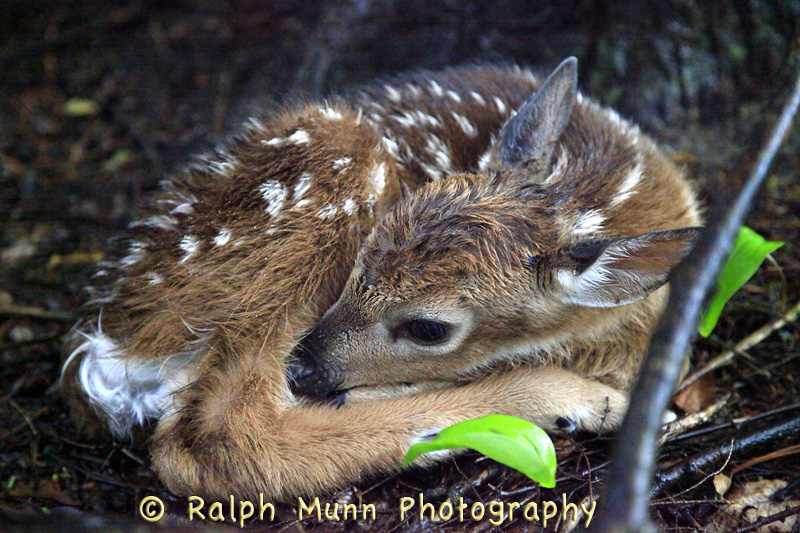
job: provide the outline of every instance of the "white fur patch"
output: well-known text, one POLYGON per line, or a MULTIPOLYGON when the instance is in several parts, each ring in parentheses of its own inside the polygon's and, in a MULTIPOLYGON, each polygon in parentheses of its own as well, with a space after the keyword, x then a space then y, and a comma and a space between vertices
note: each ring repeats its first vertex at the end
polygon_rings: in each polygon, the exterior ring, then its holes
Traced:
POLYGON ((278 137, 268 140, 262 140, 261 143, 265 145, 281 147, 287 143, 293 143, 298 145, 307 144, 310 142, 310 135, 305 131, 301 129, 297 129, 293 134, 288 137, 278 137))
POLYGON ((385 187, 386 181, 386 167, 384 163, 379 163, 372 168, 369 174, 368 179, 376 198, 381 195, 385 187))
POLYGON ((388 136, 384 136, 381 141, 387 152, 395 158, 398 158, 399 154, 399 147, 396 141, 388 136))
POLYGON ((132 266, 142 260, 145 256, 147 244, 142 242, 132 242, 130 245, 128 254, 120 260, 120 264, 123 268, 132 266))
POLYGON ((452 116, 462 131, 469 137, 475 137, 477 134, 477 130, 467 118, 460 114, 455 112, 451 112, 452 116))
POLYGON ((350 216, 358 211, 358 206, 356 202, 353 198, 347 198, 344 202, 342 208, 345 213, 350 216))
POLYGON ((440 97, 444 94, 443 90, 439 84, 435 81, 431 80, 429 84, 430 90, 433 95, 440 97))
POLYGON ((157 285, 163 283, 164 279, 162 275, 152 272, 147 273, 143 276, 148 282, 149 285, 157 285))
POLYGON ((455 102, 457 103, 461 103, 462 101, 461 96, 457 93, 451 90, 447 90, 446 92, 447 96, 455 102))
POLYGON ((317 212, 317 217, 323 219, 333 219, 336 215, 338 210, 337 207, 333 205, 329 203, 317 212))
POLYGON ((343 118, 343 115, 339 112, 329 107, 321 108, 320 107, 319 111, 326 119, 333 120, 338 120, 343 118))
POLYGON ((179 248, 185 252, 184 257, 177 262, 184 263, 196 255, 199 250, 199 240, 196 236, 188 235, 182 239, 178 245, 179 248))
POLYGON ((310 141, 310 135, 304 130, 299 129, 286 139, 289 141, 299 145, 302 144, 308 144, 310 141))
POLYGON ((398 90, 388 84, 383 86, 387 94, 388 99, 398 104, 401 100, 401 94, 398 90))
POLYGON ((504 115, 507 111, 507 107, 505 103, 499 98, 497 97, 493 97, 493 99, 497 108, 499 113, 504 115))
POLYGON ((418 99, 421 95, 421 89, 418 87, 410 83, 406 83, 406 87, 410 93, 412 98, 418 99))
POLYGON ((265 130, 265 126, 258 118, 254 117, 250 117, 247 121, 245 127, 252 130, 261 131, 265 130))
POLYGON ((641 180, 643 172, 643 165, 640 158, 635 167, 628 173, 611 201, 611 206, 617 206, 629 199, 632 195, 638 193, 635 189, 641 180))
POLYGON ((286 187, 282 184, 275 180, 270 180, 260 185, 258 189, 264 200, 268 203, 266 211, 271 217, 275 217, 281 210, 288 194, 286 187))
POLYGON ((572 233, 576 235, 586 235, 601 232, 604 226, 602 226, 606 219, 604 215, 599 210, 590 210, 585 213, 577 220, 572 229, 572 233))
POLYGON ((470 94, 473 100, 477 103, 481 105, 486 105, 486 102, 484 98, 478 93, 474 91, 471 91, 470 94))
POLYGON ((86 339, 70 355, 64 365, 64 370, 77 358, 81 358, 78 375, 80 384, 93 406, 106 415, 109 427, 114 434, 121 437, 126 436, 134 425, 140 425, 149 419, 160 419, 175 411, 172 394, 177 390, 193 382, 196 378, 196 370, 191 364, 193 356, 189 354, 171 356, 164 359, 146 361, 133 357, 121 350, 115 341, 103 333, 98 322, 97 330, 88 333, 78 332, 86 339))
POLYGON ((184 202, 179 204, 174 208, 170 212, 170 214, 175 214, 190 215, 194 214, 193 202, 184 202))
POLYGON ((216 174, 223 176, 229 176, 235 169, 238 162, 234 158, 229 161, 212 161, 208 163, 208 168, 216 174))
POLYGON ((565 171, 568 163, 568 152, 563 146, 559 146, 559 154, 555 165, 554 165, 550 174, 545 180, 544 183, 551 183, 560 177, 563 177, 565 171))
POLYGON ((222 228, 214 238, 213 241, 216 246, 224 246, 230 241, 232 234, 231 230, 226 228, 222 228))
POLYGON ((177 221, 174 217, 167 215, 154 215, 143 220, 134 222, 129 225, 132 228, 143 226, 168 231, 175 229, 177 221))
POLYGON ((488 168, 489 163, 491 159, 491 150, 487 150, 480 158, 478 164, 478 168, 481 172, 485 172, 488 168))
POLYGON ((300 199, 303 195, 310 187, 312 183, 313 177, 309 172, 304 172, 300 177, 294 188, 293 195, 293 199, 296 200, 300 199))
POLYGON ((450 152, 448 146, 442 142, 440 138, 434 135, 428 135, 426 139, 426 150, 434 156, 435 162, 438 168, 444 172, 451 170, 451 163, 450 152))
POLYGON ((334 161, 332 166, 334 170, 341 170, 349 167, 352 163, 352 159, 348 157, 344 157, 334 161))

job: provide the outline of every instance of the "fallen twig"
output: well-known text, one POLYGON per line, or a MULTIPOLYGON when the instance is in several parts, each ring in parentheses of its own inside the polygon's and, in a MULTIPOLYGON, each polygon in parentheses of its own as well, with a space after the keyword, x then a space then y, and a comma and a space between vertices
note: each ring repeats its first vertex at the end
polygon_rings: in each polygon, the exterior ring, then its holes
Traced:
POLYGON ((707 471, 729 454, 741 453, 758 445, 764 444, 800 431, 800 413, 776 425, 766 428, 759 428, 738 433, 732 445, 727 442, 723 445, 702 452, 672 467, 659 471, 656 475, 656 484, 650 495, 654 498, 662 494, 671 487, 686 482, 697 474, 707 471))
POLYGON ((733 361, 737 353, 744 352, 751 348, 765 339, 772 333, 782 328, 787 324, 796 321, 800 312, 800 300, 787 312, 781 317, 761 327, 743 339, 731 349, 717 356, 701 369, 687 377, 679 386, 677 391, 682 390, 700 378, 712 371, 729 364, 733 361))
POLYGON ((600 502, 597 520, 592 525, 592 531, 654 531, 655 527, 649 519, 649 498, 662 417, 679 377, 679 371, 694 335, 706 295, 713 286, 753 199, 790 127, 800 102, 800 71, 795 85, 766 143, 742 188, 730 208, 718 203, 709 217, 709 224, 685 262, 677 268, 671 284, 672 289, 667 309, 655 333, 638 381, 631 396, 630 408, 626 416, 607 476, 612 480, 600 502))
POLYGON ((780 450, 752 459, 732 469, 731 476, 739 472, 757 464, 779 458, 800 453, 800 444, 789 446, 780 450))
POLYGON ((800 505, 785 509, 785 510, 770 516, 761 518, 758 520, 744 527, 736 529, 733 533, 743 533, 758 530, 764 526, 789 517, 800 514, 800 505))
POLYGON ((670 440, 684 433, 690 429, 694 428, 706 422, 717 413, 720 409, 726 405, 731 395, 729 394, 724 397, 702 411, 688 415, 669 424, 659 440, 659 446, 670 440))

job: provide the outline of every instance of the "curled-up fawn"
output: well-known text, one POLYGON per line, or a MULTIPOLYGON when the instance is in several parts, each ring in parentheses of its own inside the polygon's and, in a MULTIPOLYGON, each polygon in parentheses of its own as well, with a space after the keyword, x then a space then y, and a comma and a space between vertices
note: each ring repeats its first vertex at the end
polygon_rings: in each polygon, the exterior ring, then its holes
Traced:
MULTIPOLYGON (((340 100, 295 106, 264 120, 252 119, 226 151, 212 155, 167 184, 118 243, 112 257, 95 276, 87 318, 76 327, 64 373, 72 397, 88 402, 118 437, 149 420, 156 424, 150 447, 158 475, 173 492, 216 497, 266 495, 275 499, 312 494, 398 467, 409 446, 453 423, 493 413, 521 416, 551 431, 566 420, 578 428, 595 431, 616 429, 625 413, 627 396, 665 300, 668 273, 691 247, 700 219, 694 194, 682 175, 636 127, 577 93, 576 60, 568 59, 543 83, 525 69, 480 67, 416 74, 373 85, 340 100)), ((441 454, 420 459, 420 465, 435 461, 441 454)))

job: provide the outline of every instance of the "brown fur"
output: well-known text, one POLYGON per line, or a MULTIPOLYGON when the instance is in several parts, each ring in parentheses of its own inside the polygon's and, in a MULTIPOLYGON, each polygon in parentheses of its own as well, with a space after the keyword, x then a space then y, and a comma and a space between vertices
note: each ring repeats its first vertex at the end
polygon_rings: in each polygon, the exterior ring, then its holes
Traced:
MULTIPOLYGON (((643 136, 634 140, 598 106, 585 100, 577 105, 559 145, 569 156, 566 165, 545 184, 495 161, 473 174, 501 127, 540 83, 519 69, 475 68, 422 74, 375 85, 332 105, 306 104, 254 125, 225 152, 169 184, 138 224, 131 228, 93 290, 92 316, 115 346, 114 358, 124 362, 163 361, 176 353, 188 359, 188 384, 175 392, 157 425, 151 446, 154 467, 170 490, 183 494, 289 497, 325 490, 397 467, 410 445, 453 423, 495 412, 523 417, 552 430, 558 417, 568 417, 584 430, 616 428, 626 407, 626 390, 635 374, 665 297, 664 288, 636 303, 613 309, 579 308, 554 301, 555 268, 579 268, 567 251, 578 242, 574 228, 586 211, 608 209, 604 230, 592 238, 625 237, 698 224, 694 198, 679 172, 643 136), (380 351, 355 333, 401 307, 469 307, 474 327, 457 352, 437 358, 402 359, 380 351), (324 337, 318 355, 330 372, 328 387, 351 388, 344 406, 313 405, 293 395, 285 376, 288 356, 302 335, 314 326, 324 337), (512 354, 519 357, 532 338, 549 347, 528 353, 536 364, 478 378, 474 372, 512 354), (639 155, 648 180, 618 209, 608 207, 639 155), (313 176, 301 197, 312 201, 301 209, 292 197, 305 172, 313 176), (257 192, 269 181, 263 196, 286 193, 281 210, 266 216, 272 205, 257 192), (376 188, 375 175, 384 172, 385 186, 376 188), (335 208, 333 216, 319 215, 329 205, 335 208), (412 194, 421 184, 443 178, 412 194)), ((86 353, 79 350, 64 372, 73 387, 86 353)))

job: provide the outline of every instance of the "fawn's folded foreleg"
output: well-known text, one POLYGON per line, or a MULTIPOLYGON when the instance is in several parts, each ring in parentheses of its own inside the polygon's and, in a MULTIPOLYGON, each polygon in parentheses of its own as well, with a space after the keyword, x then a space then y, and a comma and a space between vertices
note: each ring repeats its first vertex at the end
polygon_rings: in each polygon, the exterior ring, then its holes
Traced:
MULTIPOLYGON (((505 374, 487 377, 463 386, 397 398, 352 404, 339 407, 292 405, 277 413, 270 382, 257 374, 249 375, 236 395, 208 389, 201 400, 186 398, 191 407, 159 421, 152 448, 153 460, 160 477, 173 492, 226 498, 231 494, 251 498, 262 492, 267 498, 286 499, 301 495, 314 495, 375 474, 398 469, 409 447, 454 423, 490 414, 506 414, 525 418, 546 429, 554 429, 557 418, 568 417, 580 429, 595 431, 615 429, 619 425, 628 403, 624 393, 559 368, 541 367, 520 369, 505 374)), ((430 464, 436 459, 423 457, 414 464, 430 464)))

